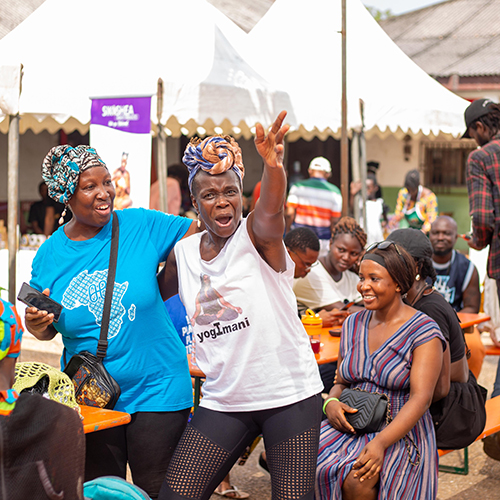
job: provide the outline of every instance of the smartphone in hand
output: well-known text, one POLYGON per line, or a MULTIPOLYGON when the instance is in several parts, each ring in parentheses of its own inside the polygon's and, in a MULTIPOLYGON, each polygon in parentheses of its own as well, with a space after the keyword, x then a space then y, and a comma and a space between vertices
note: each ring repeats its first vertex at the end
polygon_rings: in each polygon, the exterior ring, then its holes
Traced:
POLYGON ((17 297, 18 300, 31 307, 35 307, 40 310, 44 310, 50 313, 54 314, 54 323, 59 320, 63 306, 49 297, 25 283, 24 282, 17 297))
POLYGON ((344 311, 347 310, 355 304, 355 303, 356 302, 352 301, 347 303, 341 308, 340 307, 340 311, 344 311))

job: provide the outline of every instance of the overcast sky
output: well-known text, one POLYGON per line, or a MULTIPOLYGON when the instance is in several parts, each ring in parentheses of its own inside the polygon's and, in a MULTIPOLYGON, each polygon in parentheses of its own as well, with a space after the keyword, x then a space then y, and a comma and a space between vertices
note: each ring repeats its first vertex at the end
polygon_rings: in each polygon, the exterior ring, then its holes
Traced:
POLYGON ((399 14, 418 9, 433 4, 439 3, 443 0, 362 0, 364 5, 374 7, 382 11, 390 9, 393 14, 399 14))

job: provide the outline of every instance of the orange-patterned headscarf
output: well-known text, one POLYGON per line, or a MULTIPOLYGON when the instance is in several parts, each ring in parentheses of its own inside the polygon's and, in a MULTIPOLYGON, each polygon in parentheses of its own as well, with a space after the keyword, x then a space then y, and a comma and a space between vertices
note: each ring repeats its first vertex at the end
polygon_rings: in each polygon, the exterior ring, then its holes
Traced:
POLYGON ((197 138, 191 140, 184 153, 183 162, 188 169, 189 173, 189 179, 188 179, 190 191, 194 177, 200 169, 212 175, 217 175, 225 172, 230 169, 234 169, 241 182, 244 176, 244 167, 242 161, 242 157, 241 150, 237 142, 231 136, 212 136, 202 140, 197 138))

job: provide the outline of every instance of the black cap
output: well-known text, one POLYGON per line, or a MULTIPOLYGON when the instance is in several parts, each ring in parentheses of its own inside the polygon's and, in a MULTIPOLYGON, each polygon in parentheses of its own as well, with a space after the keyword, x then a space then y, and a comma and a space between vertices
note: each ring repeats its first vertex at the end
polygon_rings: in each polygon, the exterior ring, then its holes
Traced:
POLYGON ((461 138, 470 138, 469 132, 469 128, 471 124, 475 122, 481 117, 489 113, 490 109, 490 105, 495 103, 489 99, 479 99, 472 102, 467 108, 464 114, 465 122, 467 129, 461 138))
POLYGON ((431 257, 433 253, 432 246, 429 239, 421 230, 410 228, 396 230, 390 233, 387 239, 403 247, 414 258, 420 258, 431 257))

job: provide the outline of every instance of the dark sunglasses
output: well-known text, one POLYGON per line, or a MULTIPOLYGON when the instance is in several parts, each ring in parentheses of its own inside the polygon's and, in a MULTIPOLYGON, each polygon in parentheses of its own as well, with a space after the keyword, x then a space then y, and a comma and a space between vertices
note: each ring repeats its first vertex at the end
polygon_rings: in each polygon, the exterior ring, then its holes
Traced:
POLYGON ((394 247, 400 258, 405 262, 404 258, 401 253, 397 245, 394 241, 388 240, 384 240, 384 241, 376 243, 374 243, 366 250, 366 254, 373 250, 377 248, 377 249, 384 250, 388 249, 391 245, 394 245, 394 247))

